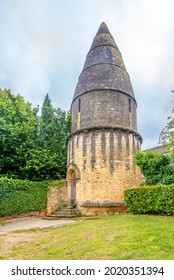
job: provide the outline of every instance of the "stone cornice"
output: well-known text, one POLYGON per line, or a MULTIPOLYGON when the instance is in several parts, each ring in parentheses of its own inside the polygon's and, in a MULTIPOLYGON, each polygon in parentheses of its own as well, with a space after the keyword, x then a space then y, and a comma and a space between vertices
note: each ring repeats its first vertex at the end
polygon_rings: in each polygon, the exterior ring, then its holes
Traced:
POLYGON ((72 137, 77 134, 84 133, 84 134, 89 132, 90 131, 102 130, 109 131, 113 130, 114 131, 120 131, 135 135, 140 141, 142 144, 143 140, 140 134, 136 131, 130 128, 126 127, 116 126, 117 127, 113 126, 96 126, 98 127, 92 126, 94 127, 82 128, 84 129, 79 129, 69 135, 67 139, 68 140, 72 137))

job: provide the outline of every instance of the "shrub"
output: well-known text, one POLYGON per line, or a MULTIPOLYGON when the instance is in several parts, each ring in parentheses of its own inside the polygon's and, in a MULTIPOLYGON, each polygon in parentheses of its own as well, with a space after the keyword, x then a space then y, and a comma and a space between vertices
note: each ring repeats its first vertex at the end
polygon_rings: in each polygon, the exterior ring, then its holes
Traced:
POLYGON ((48 182, 44 181, 40 182, 36 182, 24 180, 17 180, 0 178, 0 216, 12 215, 26 213, 34 211, 40 211, 44 209, 46 209, 47 197, 47 188, 48 182))
POLYGON ((138 188, 126 189, 124 192, 124 198, 129 212, 131 212, 134 214, 142 214, 149 213, 147 214, 169 215, 174 215, 174 184, 170 185, 149 186, 145 186, 138 188))
POLYGON ((145 178, 146 179, 145 184, 148 185, 161 184, 168 185, 172 183, 174 183, 174 170, 171 164, 171 159, 169 155, 164 155, 157 152, 147 151, 149 152, 138 152, 136 155, 136 164, 140 167, 141 171, 145 178))

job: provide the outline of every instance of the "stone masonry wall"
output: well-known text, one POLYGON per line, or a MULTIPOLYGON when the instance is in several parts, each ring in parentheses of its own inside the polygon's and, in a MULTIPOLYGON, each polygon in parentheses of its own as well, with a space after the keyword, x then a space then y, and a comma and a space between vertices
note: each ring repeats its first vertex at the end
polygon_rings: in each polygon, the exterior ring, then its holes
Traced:
MULTIPOLYGON (((79 178, 76 181, 76 198, 78 206, 82 208, 81 210, 87 214, 88 210, 85 206, 92 205, 95 207, 95 205, 100 204, 100 206, 104 206, 110 203, 118 202, 117 203, 123 202, 123 192, 125 188, 136 187, 140 185, 142 177, 139 168, 135 166, 134 157, 135 152, 140 150, 140 141, 137 135, 122 131, 114 130, 92 130, 85 133, 85 131, 76 134, 72 136, 68 143, 68 166, 72 164, 76 165, 79 170, 80 174, 79 178)), ((71 185, 69 180, 68 185, 68 197, 71 197, 71 185)))
POLYGON ((48 215, 55 212, 56 210, 60 208, 66 203, 67 199, 67 186, 65 185, 63 186, 50 186, 48 187, 47 200, 47 215, 48 215))
POLYGON ((107 127, 109 126, 130 128, 137 131, 137 125, 136 106, 137 106, 134 98, 118 91, 109 90, 105 90, 101 91, 92 91, 82 95, 78 97, 73 101, 72 112, 72 132, 75 132, 78 128, 82 129, 94 127, 107 127), (81 114, 80 121, 80 126, 78 126, 79 98, 80 100, 80 105, 81 114))

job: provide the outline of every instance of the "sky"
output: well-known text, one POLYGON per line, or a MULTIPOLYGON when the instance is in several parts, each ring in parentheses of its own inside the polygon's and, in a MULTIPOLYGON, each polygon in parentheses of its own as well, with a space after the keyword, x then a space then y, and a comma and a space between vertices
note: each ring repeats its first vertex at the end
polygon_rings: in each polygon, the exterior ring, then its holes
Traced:
POLYGON ((39 105, 41 107, 45 96, 48 92, 54 107, 59 107, 64 110, 69 110, 77 82, 85 61, 85 58, 100 25, 104 21, 107 25, 122 55, 127 71, 130 76, 138 106, 137 112, 138 118, 138 130, 143 138, 142 149, 147 149, 158 145, 160 133, 167 123, 167 117, 171 115, 173 107, 174 94, 170 91, 174 89, 174 0, 49 0, 0 0, 0 89, 10 89, 14 95, 20 94, 35 107, 39 105))

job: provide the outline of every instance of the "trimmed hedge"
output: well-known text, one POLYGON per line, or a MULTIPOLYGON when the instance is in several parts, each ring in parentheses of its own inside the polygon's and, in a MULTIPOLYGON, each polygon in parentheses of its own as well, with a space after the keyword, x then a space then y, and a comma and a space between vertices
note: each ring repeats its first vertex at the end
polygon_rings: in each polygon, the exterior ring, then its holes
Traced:
POLYGON ((129 212, 131 212, 134 214, 148 214, 169 215, 174 215, 174 184, 170 185, 148 186, 139 187, 141 188, 136 188, 126 189, 124 192, 124 196, 125 202, 129 212))
POLYGON ((1 178, 0 181, 0 216, 14 215, 18 214, 27 213, 34 211, 40 211, 46 209, 47 199, 47 188, 48 182, 44 181, 40 182, 29 181, 25 180, 21 180, 7 179, 1 178))

